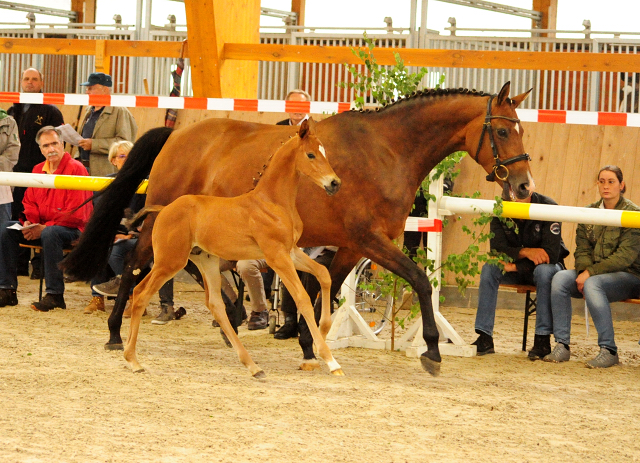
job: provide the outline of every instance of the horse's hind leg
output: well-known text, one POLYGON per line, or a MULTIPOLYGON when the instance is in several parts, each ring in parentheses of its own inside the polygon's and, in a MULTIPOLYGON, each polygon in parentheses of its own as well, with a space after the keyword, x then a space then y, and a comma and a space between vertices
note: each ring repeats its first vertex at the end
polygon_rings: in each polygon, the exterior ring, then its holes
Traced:
POLYGON ((123 313, 131 291, 140 272, 135 269, 142 270, 150 261, 152 257, 151 237, 151 227, 144 229, 135 247, 131 252, 127 259, 121 279, 120 286, 114 307, 108 319, 108 325, 110 333, 110 339, 105 345, 105 350, 123 350, 123 343, 120 332, 122 323, 123 313))
POLYGON ((313 308, 309 296, 302 285, 294 267, 293 263, 287 254, 275 255, 275 259, 267 257, 267 262, 281 278, 295 302, 300 312, 307 322, 310 331, 314 342, 317 346, 320 357, 324 359, 333 375, 344 375, 338 362, 334 359, 315 322, 313 308))
POLYGON ((190 255, 190 259, 198 268, 203 278, 205 291, 206 303, 211 312, 237 353, 240 360, 255 378, 261 378, 265 376, 264 371, 254 363, 248 352, 244 347, 239 338, 227 315, 221 294, 221 277, 218 257, 202 251, 199 255, 190 255))
POLYGON ((144 370, 137 360, 136 351, 136 346, 140 323, 142 315, 152 296, 170 279, 182 268, 181 264, 173 268, 160 265, 156 262, 151 271, 135 289, 133 294, 132 307, 132 313, 128 338, 124 353, 125 360, 128 362, 134 372, 140 372, 144 370))

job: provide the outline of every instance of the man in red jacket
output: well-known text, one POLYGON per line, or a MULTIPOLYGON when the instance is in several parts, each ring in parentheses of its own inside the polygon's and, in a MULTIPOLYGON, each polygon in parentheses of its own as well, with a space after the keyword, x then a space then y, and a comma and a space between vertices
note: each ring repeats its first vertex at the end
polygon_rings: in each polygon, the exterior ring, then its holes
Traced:
MULTIPOLYGON (((76 211, 72 211, 91 196, 91 192, 30 187, 26 190, 23 201, 24 215, 20 221, 7 222, 6 227, 21 224, 23 228, 19 230, 3 227, 0 231, 0 307, 18 305, 16 290, 18 285, 16 261, 20 242, 43 246, 44 272, 46 287, 46 294, 40 302, 34 302, 31 306, 34 310, 46 312, 55 308, 66 308, 64 297, 64 280, 62 271, 57 266, 63 257, 63 249, 70 246, 72 242, 78 238, 86 223, 92 210, 91 201, 76 211)), ((37 132, 36 139, 42 153, 46 160, 33 168, 33 173, 47 175, 88 175, 86 168, 67 153, 60 139, 60 132, 52 126, 45 126, 37 132)))

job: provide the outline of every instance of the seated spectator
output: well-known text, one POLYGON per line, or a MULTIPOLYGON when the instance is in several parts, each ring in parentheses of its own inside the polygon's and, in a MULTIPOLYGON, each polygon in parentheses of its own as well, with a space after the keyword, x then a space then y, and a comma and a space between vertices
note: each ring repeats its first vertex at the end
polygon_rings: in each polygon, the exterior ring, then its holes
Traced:
MULTIPOLYGON (((44 274, 46 285, 46 293, 41 301, 32 303, 31 307, 37 311, 46 312, 56 308, 66 308, 64 297, 64 280, 62 271, 57 267, 63 256, 63 249, 70 246, 72 242, 78 238, 86 223, 92 210, 92 205, 89 203, 74 211, 82 203, 91 197, 90 192, 73 190, 67 190, 30 187, 26 190, 23 201, 25 219, 21 221, 24 228, 20 230, 9 229, 4 225, 0 231, 0 307, 17 305, 17 256, 20 243, 24 243, 42 246, 44 259, 44 274)), ((34 167, 33 174, 89 175, 83 165, 65 152, 60 137, 60 132, 52 126, 45 126, 36 134, 36 140, 46 160, 34 167)), ((12 221, 5 224, 10 226, 20 222, 12 221)))
MULTIPOLYGON (((130 111, 126 107, 100 106, 88 106, 79 131, 83 138, 79 143, 80 158, 85 166, 88 166, 92 176, 105 176, 115 172, 113 166, 108 160, 109 149, 114 142, 124 140, 135 141, 137 132, 137 125, 130 111)), ((113 84, 111 76, 103 73, 93 73, 89 75, 88 81, 79 85, 86 87, 86 93, 90 95, 110 95, 113 84)))
MULTIPOLYGON (((18 127, 14 118, 8 115, 6 111, 0 108, 0 172, 11 172, 18 160, 21 145, 19 138, 18 127)), ((9 186, 0 185, 0 228, 6 222, 11 221, 13 199, 11 187, 9 186)))
MULTIPOLYGON (((107 268, 97 274, 91 282, 92 290, 92 298, 83 313, 90 314, 99 311, 105 311, 104 296, 117 297, 120 284, 120 278, 124 269, 126 257, 137 244, 137 235, 129 232, 126 226, 122 225, 115 237, 113 246, 109 257, 108 264, 111 271, 117 276, 109 281, 107 268)), ((118 171, 122 168, 133 146, 132 142, 121 140, 112 144, 109 150, 108 159, 118 171)), ((173 308, 173 279, 171 279, 159 290, 161 310, 160 319, 153 319, 152 324, 166 324, 168 320, 164 321, 162 315, 168 313, 169 307, 173 308)), ((125 214, 134 214, 144 206, 147 195, 135 194, 125 214)), ((131 318, 131 306, 130 300, 123 314, 124 318, 131 318)), ((115 173, 108 176, 115 176, 115 173)), ((147 313, 145 308, 144 316, 147 313)))
MULTIPOLYGON (((509 227, 498 218, 493 217, 490 228, 494 236, 490 241, 491 250, 506 254, 514 260, 510 263, 504 263, 504 273, 498 265, 486 264, 482 267, 478 298, 478 307, 475 323, 475 331, 479 336, 473 344, 477 346, 477 356, 494 353, 493 332, 499 284, 512 284, 535 285, 537 297, 536 312, 536 325, 534 345, 528 355, 531 360, 540 359, 551 352, 550 339, 552 324, 550 297, 552 277, 564 267, 563 260, 569 253, 561 237, 561 224, 557 222, 518 219, 514 220, 518 230, 509 227)), ((553 200, 541 194, 534 192, 530 197, 520 202, 546 204, 556 204, 553 200)))
MULTIPOLYGON (((579 224, 576 231, 575 270, 564 270, 555 275, 552 282, 551 299, 553 318, 553 333, 557 343, 553 351, 543 359, 549 362, 564 362, 570 359, 570 336, 572 312, 571 298, 584 298, 597 331, 600 350, 597 356, 585 364, 590 368, 606 368, 620 363, 615 342, 610 303, 640 296, 640 230, 636 228, 579 224)), ((593 208, 640 211, 639 207, 621 195, 627 190, 621 169, 617 166, 607 165, 600 170, 597 179, 597 183, 601 199, 587 207, 593 208)))

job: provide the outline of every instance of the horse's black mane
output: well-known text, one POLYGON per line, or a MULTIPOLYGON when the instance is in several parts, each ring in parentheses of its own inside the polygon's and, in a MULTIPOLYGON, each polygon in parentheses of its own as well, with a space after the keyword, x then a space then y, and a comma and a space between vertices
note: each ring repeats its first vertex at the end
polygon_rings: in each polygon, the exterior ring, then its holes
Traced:
POLYGON ((426 89, 413 92, 413 93, 404 95, 404 97, 399 97, 397 100, 393 99, 388 103, 383 103, 381 107, 377 107, 375 110, 367 109, 352 109, 351 112, 367 113, 384 111, 390 107, 409 100, 413 100, 422 97, 432 97, 452 95, 490 96, 490 94, 473 89, 459 88, 448 88, 444 89, 440 88, 438 89, 426 89))

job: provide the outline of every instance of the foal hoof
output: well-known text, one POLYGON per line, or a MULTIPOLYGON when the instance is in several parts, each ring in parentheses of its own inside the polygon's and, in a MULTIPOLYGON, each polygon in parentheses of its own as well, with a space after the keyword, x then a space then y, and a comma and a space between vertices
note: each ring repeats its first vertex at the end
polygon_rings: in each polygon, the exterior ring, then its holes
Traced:
POLYGON ((254 374, 252 376, 257 379, 262 379, 266 378, 266 374, 263 370, 259 370, 254 374))
POLYGON ((439 376, 440 372, 441 362, 436 362, 432 360, 425 356, 420 357, 421 364, 423 369, 434 377, 439 376))
POLYGON ((337 369, 332 371, 331 370, 330 374, 336 376, 345 376, 345 375, 342 369, 340 368, 337 369))
POLYGON ((319 363, 317 359, 312 359, 308 360, 304 360, 300 365, 299 369, 305 371, 311 371, 318 370, 321 368, 319 363))
POLYGON ((142 367, 140 367, 138 368, 134 370, 133 369, 133 373, 141 373, 145 372, 145 369, 142 367))
POLYGON ((105 350, 109 351, 124 350, 123 345, 122 343, 112 343, 114 344, 107 342, 104 347, 106 349, 105 350))

